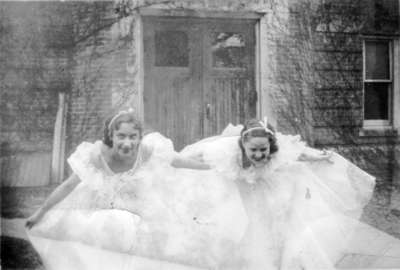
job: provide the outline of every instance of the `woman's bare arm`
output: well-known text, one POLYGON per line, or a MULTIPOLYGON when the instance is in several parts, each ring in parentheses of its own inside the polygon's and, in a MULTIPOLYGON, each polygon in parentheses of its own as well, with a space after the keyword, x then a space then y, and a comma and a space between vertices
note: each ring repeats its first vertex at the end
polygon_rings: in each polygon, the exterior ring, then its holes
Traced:
POLYGON ((71 193, 79 183, 80 181, 79 177, 75 174, 73 174, 69 177, 51 193, 47 200, 44 203, 31 217, 29 217, 26 223, 26 227, 30 228, 36 224, 43 217, 45 213, 55 205, 64 199, 67 195, 71 193))
POLYGON ((321 151, 321 153, 315 153, 305 152, 301 153, 301 154, 298 159, 300 161, 325 161, 333 163, 332 162, 333 152, 329 151, 321 151))
POLYGON ((192 158, 186 157, 185 157, 179 154, 177 154, 174 158, 171 163, 172 166, 176 168, 185 168, 190 169, 205 170, 209 170, 211 167, 207 164, 201 161, 192 158))

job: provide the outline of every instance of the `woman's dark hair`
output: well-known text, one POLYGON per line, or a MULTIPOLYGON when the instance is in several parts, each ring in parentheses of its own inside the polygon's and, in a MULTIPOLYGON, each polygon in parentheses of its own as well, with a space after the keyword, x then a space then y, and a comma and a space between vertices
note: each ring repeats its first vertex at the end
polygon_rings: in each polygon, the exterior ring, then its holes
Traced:
POLYGON ((277 144, 277 140, 275 134, 275 130, 272 125, 268 124, 267 123, 267 127, 272 133, 265 130, 259 120, 255 119, 249 119, 245 124, 241 132, 241 136, 238 143, 242 153, 242 167, 247 168, 251 166, 251 162, 246 155, 243 143, 252 137, 263 137, 268 138, 270 146, 270 150, 269 155, 273 154, 277 152, 279 148, 277 144), (256 127, 258 129, 252 129, 256 127))
POLYGON ((137 118, 134 114, 133 112, 119 112, 110 117, 106 120, 104 124, 103 143, 109 147, 113 147, 113 143, 112 139, 113 135, 113 131, 119 129, 121 124, 124 123, 132 123, 136 129, 140 130, 139 131, 140 137, 142 136, 143 132, 143 126, 141 122, 137 118))

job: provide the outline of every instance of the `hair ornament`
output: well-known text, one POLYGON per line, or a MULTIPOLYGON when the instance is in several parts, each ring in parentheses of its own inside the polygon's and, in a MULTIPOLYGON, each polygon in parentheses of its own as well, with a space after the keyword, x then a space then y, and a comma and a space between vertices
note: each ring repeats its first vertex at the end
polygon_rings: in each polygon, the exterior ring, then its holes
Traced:
POLYGON ((274 135, 274 132, 270 129, 268 127, 268 120, 266 115, 262 121, 259 121, 260 127, 255 127, 248 129, 247 130, 243 132, 242 136, 243 136, 248 133, 254 130, 265 130, 265 132, 269 134, 274 135))
POLYGON ((123 110, 118 112, 110 121, 108 125, 108 128, 110 131, 113 124, 116 120, 117 119, 121 116, 127 114, 129 114, 134 113, 134 109, 130 107, 128 110, 123 110))

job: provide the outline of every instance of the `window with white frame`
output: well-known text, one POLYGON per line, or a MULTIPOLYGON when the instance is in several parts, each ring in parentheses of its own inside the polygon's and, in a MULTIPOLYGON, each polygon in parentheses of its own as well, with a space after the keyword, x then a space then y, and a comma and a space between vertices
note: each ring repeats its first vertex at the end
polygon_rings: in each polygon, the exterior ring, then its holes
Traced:
POLYGON ((363 94, 364 127, 381 127, 390 126, 392 122, 393 82, 392 51, 392 41, 388 39, 367 39, 364 41, 363 52, 364 62, 363 75, 363 80, 364 96, 363 94))

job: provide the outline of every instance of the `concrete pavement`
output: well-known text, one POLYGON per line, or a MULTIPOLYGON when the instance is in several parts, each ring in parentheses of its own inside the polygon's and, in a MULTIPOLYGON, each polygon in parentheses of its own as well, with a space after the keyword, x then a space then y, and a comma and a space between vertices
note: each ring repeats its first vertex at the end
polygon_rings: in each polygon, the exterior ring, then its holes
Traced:
MULTIPOLYGON (((346 253, 337 264, 338 269, 400 269, 400 240, 386 233, 366 224, 361 224, 357 229, 350 242, 349 247, 350 253, 346 253)), ((25 219, 20 218, 12 219, 1 218, 2 236, 5 236, 22 239, 28 241, 27 238, 24 227, 25 219)))

